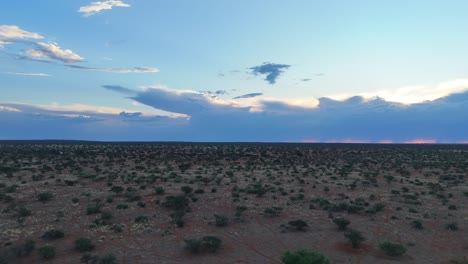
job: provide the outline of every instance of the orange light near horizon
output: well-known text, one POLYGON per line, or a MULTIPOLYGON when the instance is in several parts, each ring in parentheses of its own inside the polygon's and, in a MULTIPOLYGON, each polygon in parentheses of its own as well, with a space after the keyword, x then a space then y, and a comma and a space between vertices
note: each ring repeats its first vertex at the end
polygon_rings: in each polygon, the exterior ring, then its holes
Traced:
POLYGON ((436 142, 436 140, 430 139, 413 139, 415 140, 406 141, 403 143, 410 144, 435 144, 436 142))

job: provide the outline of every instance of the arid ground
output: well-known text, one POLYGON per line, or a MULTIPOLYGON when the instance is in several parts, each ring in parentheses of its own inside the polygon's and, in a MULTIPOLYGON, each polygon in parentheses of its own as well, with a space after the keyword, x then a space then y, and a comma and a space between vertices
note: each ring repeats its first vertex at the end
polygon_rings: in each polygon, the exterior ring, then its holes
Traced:
POLYGON ((213 264, 250 263, 281 263, 280 257, 288 250, 308 249, 323 254, 333 263, 467 263, 468 253, 468 145, 377 145, 355 144, 255 144, 167 143, 103 143, 58 142, 0 142, 0 263, 209 263, 213 264), (365 240, 355 250, 334 221, 339 218, 350 220, 347 229, 360 231, 365 240), (200 239, 207 236, 217 237, 222 241, 208 249, 201 247, 199 252, 193 252, 186 247, 196 244, 193 239, 200 239), (389 256, 378 247, 385 241, 400 243, 407 251, 400 256, 389 256), (91 239, 81 247, 76 244, 78 238, 91 239), (302 220, 306 225, 294 225, 294 220, 302 220))

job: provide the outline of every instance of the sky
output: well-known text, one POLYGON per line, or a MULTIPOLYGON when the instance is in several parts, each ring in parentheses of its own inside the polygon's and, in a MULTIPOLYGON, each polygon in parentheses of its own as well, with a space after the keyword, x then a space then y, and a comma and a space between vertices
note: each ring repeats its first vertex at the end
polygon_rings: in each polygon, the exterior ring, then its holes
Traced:
POLYGON ((430 0, 392 1, 241 0, 237 1, 215 0, 188 1, 184 0, 100 0, 40 0, 3 1, 0 11, 0 139, 64 139, 114 141, 341 142, 358 143, 468 143, 468 15, 468 2, 462 0, 434 1, 430 0))

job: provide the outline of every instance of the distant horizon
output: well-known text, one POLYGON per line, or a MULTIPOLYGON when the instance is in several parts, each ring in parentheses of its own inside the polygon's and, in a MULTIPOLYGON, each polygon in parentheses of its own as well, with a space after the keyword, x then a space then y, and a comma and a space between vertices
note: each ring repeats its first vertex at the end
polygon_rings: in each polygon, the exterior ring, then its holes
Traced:
POLYGON ((295 142, 291 141, 287 142, 250 141, 156 141, 140 141, 136 140, 130 141, 117 141, 95 140, 67 139, 0 139, 0 143, 9 142, 32 142, 47 143, 48 141, 56 143, 63 143, 61 142, 70 143, 77 143, 81 142, 90 143, 147 143, 151 144, 154 143, 172 143, 205 144, 258 144, 316 144, 342 144, 357 145, 361 144, 376 145, 468 145, 468 142, 453 142, 455 143, 447 142, 364 142, 354 141, 356 142, 344 141, 322 142, 295 142))

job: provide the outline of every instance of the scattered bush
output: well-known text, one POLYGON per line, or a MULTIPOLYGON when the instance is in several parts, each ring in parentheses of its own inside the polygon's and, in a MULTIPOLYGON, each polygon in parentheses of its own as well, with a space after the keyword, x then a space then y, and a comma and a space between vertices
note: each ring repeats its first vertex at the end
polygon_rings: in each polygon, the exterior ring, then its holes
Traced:
POLYGON ((288 251, 281 256, 281 259, 284 264, 328 264, 330 263, 328 259, 320 253, 304 249, 293 252, 288 251))
POLYGON ((95 248, 95 246, 89 238, 77 238, 79 239, 75 240, 75 249, 81 252, 85 251, 89 251, 95 248))
POLYGON ((167 196, 165 201, 162 204, 164 207, 175 210, 181 210, 185 209, 188 205, 189 201, 185 196, 167 196))
POLYGON ((449 230, 455 231, 458 230, 458 224, 456 222, 452 222, 448 224, 447 223, 446 228, 449 230))
POLYGON ((215 252, 221 247, 222 241, 222 240, 214 236, 206 236, 201 239, 192 239, 184 240, 186 244, 185 248, 190 251, 190 252, 195 254, 207 251, 214 252, 215 252))
POLYGON ((38 249, 39 251, 39 255, 40 255, 42 259, 49 260, 54 258, 56 254, 55 252, 55 248, 51 246, 45 246, 38 249))
POLYGON ((191 193, 193 189, 189 186, 182 186, 181 189, 185 194, 187 194, 191 193))
POLYGON ((307 226, 308 228, 308 224, 305 221, 301 220, 292 220, 294 221, 289 221, 288 224, 293 227, 297 230, 302 231, 304 231, 307 226))
POLYGON ((347 238, 350 243, 351 243, 353 248, 359 248, 361 243, 364 241, 365 241, 365 237, 362 234, 362 233, 356 230, 350 229, 344 233, 345 238, 347 238))
POLYGON ((332 221, 338 226, 339 230, 343 230, 342 231, 347 229, 347 227, 350 223, 351 222, 347 219, 341 217, 337 218, 336 218, 332 221))
POLYGON ((62 238, 64 237, 64 233, 63 230, 55 229, 50 229, 44 233, 42 237, 46 239, 57 239, 62 238))
POLYGON ((423 229, 423 226, 421 221, 419 220, 415 220, 412 222, 412 226, 417 229, 423 229))
POLYGON ((148 217, 146 216, 139 216, 135 218, 135 222, 140 223, 144 223, 148 222, 148 217))
POLYGON ((157 195, 161 195, 165 193, 165 191, 163 187, 157 187, 155 188, 155 192, 157 195))
POLYGON ((386 255, 391 256, 399 256, 404 254, 407 250, 405 246, 401 244, 397 243, 389 242, 385 242, 381 244, 380 243, 379 247, 386 255))
POLYGON ((38 201, 39 201, 43 203, 45 203, 49 201, 53 198, 53 195, 49 192, 42 192, 44 193, 40 193, 37 195, 38 201))
POLYGON ((275 217, 280 215, 283 209, 280 207, 269 207, 271 208, 266 208, 264 211, 265 216, 271 217, 275 217))
POLYGON ((215 214, 214 213, 215 221, 215 225, 218 227, 223 227, 228 225, 228 219, 227 217, 215 214))

